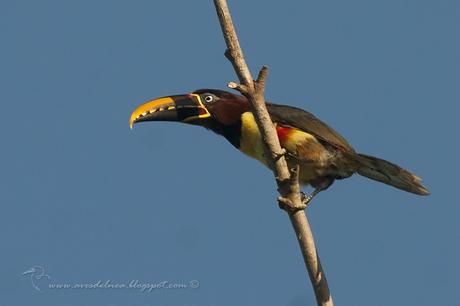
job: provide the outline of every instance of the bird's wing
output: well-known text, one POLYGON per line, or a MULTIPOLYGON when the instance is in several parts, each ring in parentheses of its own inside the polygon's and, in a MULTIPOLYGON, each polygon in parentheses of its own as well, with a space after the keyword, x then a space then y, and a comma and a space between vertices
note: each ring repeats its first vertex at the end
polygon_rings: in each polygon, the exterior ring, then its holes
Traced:
POLYGON ((354 150, 348 142, 339 134, 334 130, 312 114, 299 108, 289 106, 270 103, 267 103, 267 108, 272 120, 278 124, 290 126, 306 132, 327 143, 335 147, 343 149, 349 152, 354 152, 354 150))

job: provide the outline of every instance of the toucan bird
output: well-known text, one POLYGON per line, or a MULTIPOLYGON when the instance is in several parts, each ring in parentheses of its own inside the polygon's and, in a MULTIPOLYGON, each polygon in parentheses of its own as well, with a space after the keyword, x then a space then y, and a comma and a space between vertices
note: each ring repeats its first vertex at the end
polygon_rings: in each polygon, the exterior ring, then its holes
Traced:
MULTIPOLYGON (((428 189, 422 185, 419 177, 397 165, 379 158, 357 153, 347 141, 339 134, 312 114, 299 108, 271 103, 267 103, 267 108, 276 129, 281 146, 286 150, 286 157, 290 168, 300 165, 299 180, 302 185, 310 185, 316 190, 308 197, 308 201, 319 192, 326 189, 337 179, 347 178, 355 173, 417 195, 429 195, 428 189)), ((243 96, 221 90, 211 89, 201 89, 189 94, 177 95, 159 98, 149 101, 135 109, 130 118, 130 127, 139 122, 154 121, 177 121, 205 127, 224 137, 235 147, 245 154, 258 160, 268 167, 268 164, 264 157, 261 137, 250 109, 248 100, 243 96)))

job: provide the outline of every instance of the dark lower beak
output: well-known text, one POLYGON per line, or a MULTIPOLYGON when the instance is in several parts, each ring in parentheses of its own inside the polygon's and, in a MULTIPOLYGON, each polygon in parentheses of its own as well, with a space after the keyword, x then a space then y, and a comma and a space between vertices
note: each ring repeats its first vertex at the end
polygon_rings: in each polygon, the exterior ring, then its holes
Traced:
POLYGON ((145 103, 136 108, 131 115, 129 123, 131 129, 135 123, 146 121, 169 121, 188 122, 209 117, 211 115, 202 102, 200 96, 196 94, 189 94, 187 95, 178 95, 159 98, 145 103))

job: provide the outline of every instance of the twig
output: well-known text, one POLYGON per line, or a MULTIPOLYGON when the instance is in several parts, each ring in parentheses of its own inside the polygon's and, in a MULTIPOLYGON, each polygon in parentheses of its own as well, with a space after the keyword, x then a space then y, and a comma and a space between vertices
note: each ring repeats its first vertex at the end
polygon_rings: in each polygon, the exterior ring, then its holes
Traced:
POLYGON ((317 253, 312 232, 304 211, 304 206, 301 199, 298 178, 298 169, 290 172, 284 155, 285 151, 281 148, 277 134, 266 107, 264 97, 265 81, 268 74, 268 68, 264 66, 260 71, 257 80, 254 81, 244 58, 233 24, 226 0, 214 0, 215 6, 227 47, 225 55, 232 64, 241 84, 230 82, 228 86, 241 92, 250 101, 251 109, 253 113, 264 143, 264 152, 270 167, 273 171, 276 179, 280 196, 280 204, 288 214, 295 231, 314 291, 318 305, 333 305, 326 278, 321 266, 320 260, 317 253))

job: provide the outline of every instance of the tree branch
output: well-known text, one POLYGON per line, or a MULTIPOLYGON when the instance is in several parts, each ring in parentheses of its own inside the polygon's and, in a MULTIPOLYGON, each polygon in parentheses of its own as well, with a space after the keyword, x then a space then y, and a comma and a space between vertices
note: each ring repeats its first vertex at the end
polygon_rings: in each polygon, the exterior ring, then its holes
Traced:
POLYGON ((302 202, 300 194, 300 188, 298 180, 298 168, 290 171, 284 155, 285 151, 281 148, 277 134, 266 107, 264 95, 265 81, 268 74, 268 68, 264 66, 260 71, 256 81, 254 81, 244 58, 232 20, 226 0, 214 0, 215 6, 227 47, 225 55, 232 64, 241 84, 230 82, 228 87, 238 90, 250 101, 251 109, 253 113, 264 143, 264 152, 269 165, 273 172, 276 179, 280 195, 279 200, 280 205, 288 214, 295 231, 314 291, 318 305, 333 305, 326 278, 321 265, 316 249, 313 235, 304 211, 305 206, 302 202))

